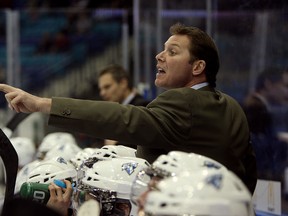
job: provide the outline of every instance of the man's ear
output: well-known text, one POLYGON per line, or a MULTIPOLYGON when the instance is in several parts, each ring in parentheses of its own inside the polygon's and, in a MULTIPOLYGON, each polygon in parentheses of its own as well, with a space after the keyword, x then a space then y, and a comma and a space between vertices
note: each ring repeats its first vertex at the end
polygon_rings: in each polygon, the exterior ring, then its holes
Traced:
POLYGON ((119 84, 124 87, 127 87, 128 85, 128 80, 123 78, 123 79, 120 80, 119 84))
POLYGON ((197 60, 193 62, 193 72, 192 72, 194 76, 198 76, 199 75, 204 71, 206 66, 206 62, 203 60, 197 60))

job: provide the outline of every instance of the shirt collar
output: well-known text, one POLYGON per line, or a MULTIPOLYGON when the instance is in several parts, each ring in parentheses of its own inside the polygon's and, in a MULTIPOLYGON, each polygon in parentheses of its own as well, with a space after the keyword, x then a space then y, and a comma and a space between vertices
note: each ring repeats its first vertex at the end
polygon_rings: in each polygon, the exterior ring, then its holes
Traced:
POLYGON ((197 90, 205 86, 208 86, 209 85, 208 82, 202 82, 204 83, 200 83, 192 86, 191 88, 197 90))
POLYGON ((254 97, 258 98, 266 107, 268 111, 271 111, 271 106, 269 104, 268 100, 260 94, 255 92, 254 95, 254 97))
POLYGON ((124 105, 126 105, 130 103, 135 96, 136 94, 137 93, 133 92, 129 94, 127 98, 126 96, 126 99, 121 103, 124 105))

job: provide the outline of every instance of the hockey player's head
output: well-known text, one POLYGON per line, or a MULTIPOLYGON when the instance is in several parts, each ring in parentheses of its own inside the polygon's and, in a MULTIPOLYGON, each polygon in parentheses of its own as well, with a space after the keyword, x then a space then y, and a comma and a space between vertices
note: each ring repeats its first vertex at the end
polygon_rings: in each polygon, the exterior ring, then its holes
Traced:
POLYGON ((210 158, 197 154, 178 151, 172 151, 167 154, 160 155, 153 163, 152 166, 144 170, 140 171, 137 175, 133 184, 131 196, 132 201, 137 204, 138 200, 141 195, 145 194, 150 191, 153 190, 159 181, 167 177, 176 176, 185 171, 191 171, 193 172, 201 170, 226 170, 228 169, 218 162, 210 158))
POLYGON ((249 191, 239 178, 236 175, 229 171, 219 170, 200 170, 193 172, 184 172, 177 176, 169 177, 158 182, 156 189, 148 193, 143 203, 143 208, 140 210, 139 215, 160 216, 168 216, 187 215, 200 216, 204 215, 211 216, 250 216, 254 215, 251 203, 251 196, 249 191))
POLYGON ((120 215, 129 216, 136 215, 137 211, 137 207, 130 201, 130 194, 133 182, 135 177, 139 171, 150 166, 146 160, 140 158, 132 157, 120 157, 107 160, 99 161, 90 168, 86 170, 85 176, 80 182, 78 186, 74 201, 76 209, 79 209, 82 204, 90 199, 94 199, 99 202, 101 211, 101 215, 120 215))

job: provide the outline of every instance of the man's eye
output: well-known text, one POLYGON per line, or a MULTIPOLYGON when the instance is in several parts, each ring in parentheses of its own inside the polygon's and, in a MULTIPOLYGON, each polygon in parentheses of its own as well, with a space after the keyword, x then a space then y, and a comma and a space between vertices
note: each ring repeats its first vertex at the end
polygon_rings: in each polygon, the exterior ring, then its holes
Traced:
POLYGON ((170 52, 169 50, 170 55, 175 55, 176 53, 176 52, 171 50, 170 52))
POLYGON ((110 89, 111 86, 110 85, 104 86, 103 90, 104 89, 106 90, 110 89))

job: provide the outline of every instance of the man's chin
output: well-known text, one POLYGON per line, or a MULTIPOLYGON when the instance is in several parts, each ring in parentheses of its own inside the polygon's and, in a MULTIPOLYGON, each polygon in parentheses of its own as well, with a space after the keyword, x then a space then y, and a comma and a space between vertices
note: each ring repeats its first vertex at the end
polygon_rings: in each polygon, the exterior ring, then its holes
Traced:
POLYGON ((155 82, 155 86, 162 89, 166 90, 171 89, 165 85, 162 85, 164 84, 156 81, 155 82))
POLYGON ((163 82, 162 82, 158 79, 156 79, 154 83, 156 87, 163 88, 164 88, 163 82))

